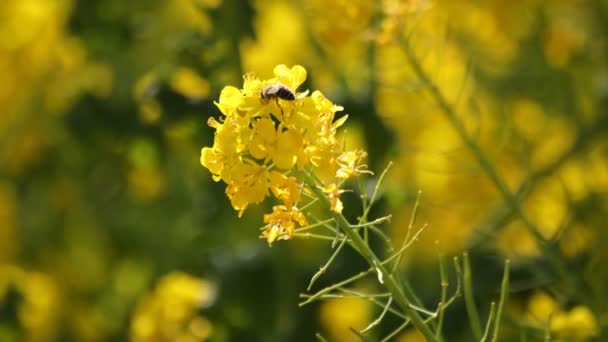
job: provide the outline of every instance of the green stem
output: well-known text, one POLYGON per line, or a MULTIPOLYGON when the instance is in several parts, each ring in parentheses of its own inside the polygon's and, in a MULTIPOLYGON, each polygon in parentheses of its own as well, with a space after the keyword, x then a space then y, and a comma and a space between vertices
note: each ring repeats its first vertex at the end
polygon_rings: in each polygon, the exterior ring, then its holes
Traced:
POLYGON ((498 339, 501 321, 502 316, 506 302, 508 297, 509 285, 510 261, 508 258, 505 262, 504 271, 501 289, 500 299, 498 304, 498 308, 496 314, 496 319, 494 323, 494 328, 492 342, 496 342, 498 339))
POLYGON ((481 339, 480 342, 485 342, 489 335, 490 328, 494 317, 495 311, 495 303, 493 302, 492 301, 491 305, 488 318, 484 332, 484 334, 481 339))
POLYGON ((438 317, 436 333, 436 338, 441 338, 442 331, 443 327, 444 317, 447 299, 447 293, 449 285, 448 278, 446 270, 444 256, 443 254, 439 249, 438 254, 439 267, 441 283, 441 300, 437 309, 438 313, 438 317))
POLYGON ((334 260, 340 252, 344 245, 346 241, 346 236, 345 236, 330 258, 329 259, 319 270, 311 279, 307 289, 308 290, 310 291, 315 282, 320 276, 324 274, 334 260))
POLYGON ((317 184, 312 176, 306 172, 302 172, 311 189, 321 201, 325 209, 329 211, 340 227, 348 237, 350 242, 353 246, 368 263, 372 267, 377 271, 379 279, 382 279, 381 283, 391 292, 395 300, 408 316, 411 320, 412 324, 424 335, 427 340, 433 342, 438 341, 434 334, 416 310, 411 307, 411 300, 405 295, 393 274, 389 273, 389 269, 383 264, 365 242, 363 238, 355 230, 351 228, 350 224, 345 217, 331 210, 331 205, 329 200, 321 189, 317 188, 317 184))
POLYGON ((403 253, 411 241, 414 241, 414 239, 410 240, 411 233, 416 220, 421 194, 422 192, 419 190, 417 194, 416 199, 409 222, 407 231, 403 241, 401 249, 398 255, 397 259, 393 267, 393 272, 395 272, 400 265, 402 253, 403 253))
POLYGON ((463 267, 464 293, 465 305, 469 319, 470 324, 475 340, 480 340, 482 336, 481 326, 480 319, 474 299, 472 284, 472 277, 470 264, 469 260, 468 253, 464 252, 463 255, 463 267))

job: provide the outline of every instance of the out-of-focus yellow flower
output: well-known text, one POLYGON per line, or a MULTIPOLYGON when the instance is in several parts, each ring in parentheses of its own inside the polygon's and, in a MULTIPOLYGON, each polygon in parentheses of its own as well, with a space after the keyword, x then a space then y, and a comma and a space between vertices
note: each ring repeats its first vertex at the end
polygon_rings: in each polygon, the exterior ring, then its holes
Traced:
POLYGON ((529 218, 538 225, 542 234, 548 239, 554 238, 557 232, 565 223, 568 213, 568 199, 564 191, 561 180, 554 178, 550 178, 538 183, 535 191, 531 193, 524 203, 524 209, 527 213, 529 218))
POLYGON ((431 6, 430 2, 425 0, 382 0, 382 11, 384 16, 379 29, 375 37, 376 41, 380 46, 384 46, 388 44, 393 43, 399 40, 405 32, 404 28, 409 16, 415 13, 419 13, 430 8, 431 6))
POLYGON ((207 14, 203 9, 209 9, 217 7, 222 2, 221 0, 213 1, 191 0, 175 0, 167 3, 167 11, 170 15, 169 17, 175 20, 174 24, 175 24, 190 30, 194 29, 203 33, 209 33, 211 30, 211 20, 207 14))
POLYGON ((580 17, 571 13, 579 11, 576 7, 568 3, 560 3, 555 5, 549 10, 548 23, 544 36, 544 52, 547 62, 554 67, 559 68, 566 67, 571 60, 584 50, 587 38, 585 31, 585 23, 578 20, 580 17))
POLYGON ((605 142, 600 144, 597 148, 590 152, 586 166, 586 171, 587 175, 593 175, 593 177, 586 177, 589 188, 596 192, 600 192, 604 193, 608 192, 608 159, 606 156, 606 152, 607 146, 605 142))
POLYGON ((136 199, 144 201, 155 199, 163 192, 165 186, 164 183, 164 177, 160 171, 160 170, 154 167, 135 167, 129 171, 128 176, 129 191, 136 199))
POLYGON ((574 224, 573 226, 568 228, 560 238, 559 243, 560 249, 565 256, 570 257, 574 257, 581 254, 586 251, 597 242, 597 238, 598 234, 596 230, 582 224, 574 224))
MULTIPOLYGON (((546 239, 554 239, 559 238, 560 247, 565 255, 574 256, 589 247, 593 242, 594 232, 581 224, 568 223, 570 194, 565 192, 564 181, 563 177, 551 177, 537 183, 535 189, 524 202, 524 209, 528 218, 535 224, 546 239), (566 229, 562 229, 568 225, 572 225, 566 229)), ((540 251, 534 238, 529 232, 526 226, 520 221, 514 221, 501 232, 499 239, 499 246, 503 252, 512 257, 522 256, 527 257, 537 256, 540 251)), ((574 183, 582 180, 570 179, 565 185, 574 183)))
POLYGON ((399 342, 425 342, 426 340, 424 336, 421 332, 416 329, 408 329, 408 330, 398 336, 396 341, 399 342))
POLYGON ((136 199, 144 201, 155 199, 165 190, 164 177, 162 171, 158 166, 156 146, 144 139, 137 139, 131 144, 128 157, 131 163, 131 168, 127 176, 130 194, 136 199))
MULTIPOLYGON (((552 177, 538 182, 533 192, 529 194, 522 204, 528 218, 535 224, 546 239, 555 239, 557 234, 567 221, 569 213, 568 198, 564 188, 562 178, 552 177)), ((537 243, 525 225, 520 221, 514 221, 507 226, 499 236, 499 246, 504 253, 513 257, 522 256, 538 256, 539 252, 537 243)), ((565 236, 559 236, 564 242, 561 246, 568 250, 570 255, 584 248, 586 239, 583 238, 584 230, 568 229, 565 236)))
POLYGON ((331 341, 358 341, 360 340, 350 329, 362 330, 370 321, 372 313, 372 309, 371 302, 365 298, 337 298, 328 300, 322 303, 320 310, 320 319, 322 327, 331 341))
POLYGON ((542 133, 546 126, 548 119, 542 107, 538 103, 528 99, 517 99, 512 104, 511 114, 513 125, 519 134, 528 141, 534 142, 543 137, 542 133))
POLYGON ((519 257, 536 257, 539 253, 538 246, 536 241, 527 228, 521 221, 514 221, 505 227, 500 234, 497 241, 499 249, 507 256, 515 260, 519 257))
POLYGON ((207 98, 210 92, 211 87, 208 81, 198 76, 196 72, 190 68, 184 67, 180 67, 175 70, 169 83, 172 88, 177 92, 187 97, 195 99, 200 99, 207 98))
POLYGON ((17 306, 17 316, 21 325, 24 329, 23 336, 23 341, 46 341, 55 339, 58 327, 58 323, 60 308, 60 294, 55 280, 47 274, 34 271, 27 271, 16 266, 12 265, 0 265, 0 301, 1 303, 9 288, 15 289, 21 298, 17 306))
POLYGON ((555 332, 560 337, 575 341, 588 341, 588 339, 596 335, 598 331, 598 324, 594 315, 589 308, 579 305, 567 312, 559 312, 554 315, 551 320, 551 330, 555 332))
POLYGON ((527 306, 526 318, 530 321, 535 323, 546 324, 548 323, 552 333, 558 337, 570 341, 586 341, 597 334, 598 330, 598 324, 596 318, 591 310, 584 306, 578 305, 567 311, 562 310, 556 301, 545 293, 540 291, 533 294, 528 301, 527 306))
POLYGON ((22 323, 28 331, 32 340, 41 340, 54 335, 57 328, 56 322, 58 313, 59 295, 55 282, 48 275, 41 273, 34 272, 27 274, 21 286, 25 300, 22 306, 20 306, 18 314, 22 323))
POLYGON ((135 342, 180 340, 197 341, 206 341, 211 334, 212 326, 208 320, 198 314, 199 309, 214 300, 215 292, 214 285, 203 279, 179 272, 175 272, 167 275, 162 278, 154 292, 143 297, 140 301, 134 313, 131 324, 131 341, 135 342))
POLYGON ((532 168, 536 170, 543 168, 554 160, 570 148, 574 141, 576 132, 576 127, 567 118, 558 116, 553 118, 544 125, 542 137, 533 148, 531 158, 532 168))
POLYGON ((321 0, 306 1, 302 9, 302 16, 309 27, 309 32, 305 37, 313 38, 304 42, 310 45, 310 50, 314 51, 320 47, 326 56, 324 60, 307 59, 307 63, 315 68, 315 85, 328 91, 339 90, 335 84, 342 83, 348 93, 367 96, 370 76, 369 61, 367 54, 373 35, 373 20, 377 9, 376 2, 363 0, 340 0, 328 2, 321 0))
POLYGON ((284 1, 255 1, 256 16, 254 23, 256 34, 256 40, 245 39, 241 42, 240 47, 243 68, 264 77, 269 77, 269 70, 279 63, 294 63, 299 60, 308 60, 310 56, 306 53, 308 45, 305 19, 293 5, 284 1))
POLYGON ((156 100, 152 99, 148 99, 139 103, 138 115, 141 121, 148 124, 157 124, 160 120, 162 116, 162 107, 160 103, 156 100))
POLYGON ((529 319, 541 322, 548 321, 553 313, 557 311, 559 307, 555 300, 547 294, 541 291, 536 291, 529 299, 527 305, 527 310, 526 315, 529 319))
POLYGON ((362 41, 366 30, 369 30, 371 20, 374 14, 374 7, 373 3, 363 0, 340 0, 329 2, 315 0, 309 2, 313 22, 311 23, 313 27, 317 32, 324 43, 339 51, 356 42, 362 41))
POLYGON ((589 186, 587 178, 587 172, 585 163, 579 159, 574 159, 574 158, 563 164, 559 171, 560 177, 569 196, 575 201, 582 200, 589 192, 589 186))

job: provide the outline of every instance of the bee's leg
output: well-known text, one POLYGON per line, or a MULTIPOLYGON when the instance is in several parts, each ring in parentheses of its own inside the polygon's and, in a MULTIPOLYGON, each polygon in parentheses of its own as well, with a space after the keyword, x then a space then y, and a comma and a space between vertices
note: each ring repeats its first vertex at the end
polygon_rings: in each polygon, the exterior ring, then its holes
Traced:
POLYGON ((285 120, 285 115, 283 109, 279 103, 279 99, 278 97, 276 98, 275 99, 278 109, 279 108, 281 112, 281 119, 282 121, 285 120))

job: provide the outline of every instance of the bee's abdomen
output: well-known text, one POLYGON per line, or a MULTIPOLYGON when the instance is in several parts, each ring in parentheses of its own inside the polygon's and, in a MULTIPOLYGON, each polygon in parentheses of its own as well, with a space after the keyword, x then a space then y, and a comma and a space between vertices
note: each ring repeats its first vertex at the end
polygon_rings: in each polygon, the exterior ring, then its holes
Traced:
POLYGON ((262 100, 267 101, 273 98, 278 98, 291 101, 295 100, 295 94, 287 87, 283 85, 278 84, 272 85, 266 87, 262 90, 261 95, 262 100))
POLYGON ((295 96, 293 92, 289 89, 286 87, 280 87, 276 94, 276 96, 282 99, 291 101, 295 100, 295 96))

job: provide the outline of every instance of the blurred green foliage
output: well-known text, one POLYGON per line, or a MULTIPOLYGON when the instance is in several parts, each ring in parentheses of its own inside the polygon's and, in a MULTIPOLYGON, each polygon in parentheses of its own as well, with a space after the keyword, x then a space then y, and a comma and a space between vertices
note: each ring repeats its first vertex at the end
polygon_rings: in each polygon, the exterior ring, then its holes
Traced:
MULTIPOLYGON (((331 252, 328 244, 304 239, 278 243, 270 249, 258 237, 265 208, 253 207, 240 220, 223 194, 224 185, 215 183, 199 163, 200 147, 212 145, 214 131, 204 123, 218 113, 213 103, 224 85, 240 85, 245 71, 268 77, 276 64, 302 64, 309 70, 309 81, 302 88, 319 89, 349 114, 347 144, 367 146, 371 169, 379 173, 390 159, 394 162, 378 211, 393 213, 390 235, 401 241, 417 191, 423 191, 419 220, 430 226, 404 259, 404 270, 425 303, 436 301, 440 290, 435 241, 449 256, 470 250, 477 304, 484 313, 498 292, 504 257, 513 260, 511 295, 502 332, 504 340, 542 340, 546 329, 563 340, 604 340, 608 303, 605 238, 608 219, 608 64, 607 1, 411 1, 187 0, 163 1, 76 0, 6 0, 0 11, 0 341, 200 341, 310 341, 318 330, 337 342, 356 338, 347 328, 365 326, 378 312, 356 298, 297 308, 297 302, 311 275, 331 252), (498 177, 515 196, 524 216, 501 193, 431 94, 438 88, 498 177), (524 217, 541 232, 561 268, 557 270, 534 238, 524 217), (402 41, 406 39, 429 79, 422 83, 405 54, 402 41)), ((445 324, 447 341, 471 341, 461 299, 448 310, 445 324)), ((367 267, 352 252, 341 255, 317 286, 326 286, 367 267)), ((345 198, 345 214, 356 216, 359 210, 355 192, 345 198)), ((404 341, 421 340, 410 330, 399 338, 404 341)), ((389 332, 396 323, 388 318, 379 330, 389 332)))

